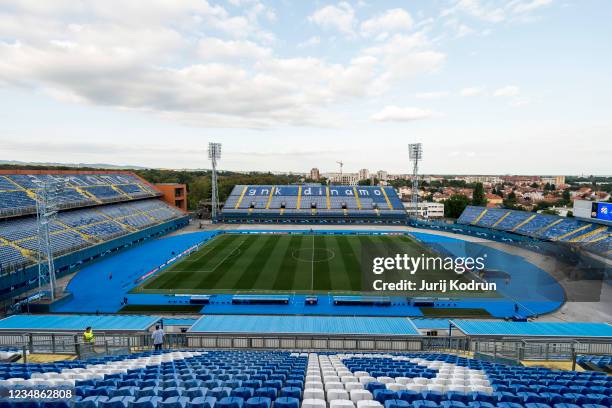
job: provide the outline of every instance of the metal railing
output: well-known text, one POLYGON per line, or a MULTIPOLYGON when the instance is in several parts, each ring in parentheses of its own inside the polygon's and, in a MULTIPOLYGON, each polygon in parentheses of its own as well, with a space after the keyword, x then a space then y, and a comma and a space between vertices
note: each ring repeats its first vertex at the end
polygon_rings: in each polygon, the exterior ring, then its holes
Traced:
POLYGON ((529 360, 541 360, 572 361, 576 354, 604 354, 608 355, 612 354, 612 340, 582 340, 582 341, 570 339, 566 340, 562 339, 546 338, 548 339, 516 339, 512 340, 504 339, 496 339, 492 340, 484 339, 471 339, 471 349, 475 354, 488 356, 516 361, 529 360))
MULTIPOLYGON (((462 336, 391 336, 347 336, 303 335, 270 335, 167 333, 164 337, 164 348, 178 349, 191 348, 217 349, 288 350, 319 351, 402 352, 440 352, 460 354, 473 354, 477 358, 509 364, 518 364, 523 360, 538 360, 575 361, 576 354, 612 354, 612 339, 581 341, 569 339, 535 339, 531 340, 474 338, 462 336)), ((95 332, 95 342, 93 347, 85 347, 80 333, 53 333, 33 332, 23 333, 0 333, 0 346, 20 348, 25 352, 74 355, 84 358, 94 355, 112 355, 153 349, 151 334, 147 332, 129 334, 117 332, 95 332)))

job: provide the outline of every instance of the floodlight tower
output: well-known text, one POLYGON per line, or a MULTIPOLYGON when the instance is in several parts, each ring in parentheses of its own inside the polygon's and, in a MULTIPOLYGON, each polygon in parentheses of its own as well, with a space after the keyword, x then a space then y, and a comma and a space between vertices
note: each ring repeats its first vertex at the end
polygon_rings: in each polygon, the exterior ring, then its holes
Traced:
POLYGON ((343 165, 344 165, 343 161, 338 161, 336 162, 339 166, 340 171, 338 179, 338 184, 342 185, 343 183, 343 165))
POLYGON ((38 264, 38 274, 39 290, 46 296, 50 297, 51 301, 55 300, 56 294, 56 285, 55 266, 50 231, 58 212, 61 199, 61 194, 64 188, 65 181, 50 176, 45 179, 35 182, 39 185, 38 198, 36 203, 38 252, 37 256, 38 264))
POLYGON ((216 222, 218 217, 219 209, 218 189, 217 180, 217 169, 216 171, 217 162, 221 157, 221 143, 210 142, 208 146, 208 156, 211 161, 212 167, 212 200, 211 216, 212 222, 216 222))
POLYGON ((339 164, 340 172, 340 178, 342 178, 343 171, 343 167, 344 163, 342 161, 338 161, 335 163, 339 164))
POLYGON ((411 206, 413 211, 414 211, 412 215, 415 219, 418 218, 418 166, 419 162, 422 158, 422 143, 414 143, 408 145, 409 151, 409 160, 413 163, 412 186, 412 191, 411 206))

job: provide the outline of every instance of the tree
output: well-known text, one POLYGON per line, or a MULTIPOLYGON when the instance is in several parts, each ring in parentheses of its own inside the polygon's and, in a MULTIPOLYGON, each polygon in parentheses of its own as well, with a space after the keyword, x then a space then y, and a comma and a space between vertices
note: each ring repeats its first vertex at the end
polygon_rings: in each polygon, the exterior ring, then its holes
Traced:
POLYGON ((539 185, 537 184, 539 183, 533 182, 531 185, 532 188, 538 188, 539 185))
POLYGON ((476 183, 474 188, 473 195, 472 204, 476 206, 485 206, 487 202, 486 198, 485 197, 484 188, 482 183, 476 183))
MULTIPOLYGON (((372 181, 371 177, 367 179, 363 179, 358 181, 358 185, 363 186, 367 186, 371 185, 372 181)), ((377 178, 374 178, 374 184, 372 185, 378 185, 380 182, 381 181, 377 178)))
POLYGON ((547 210, 550 206, 551 208, 552 204, 545 201, 540 201, 533 207, 532 211, 535 212, 541 211, 544 213, 551 213, 549 212, 544 212, 544 210, 547 210))
POLYGON ((568 211, 566 215, 567 218, 574 218, 573 211, 568 211))
POLYGON ((565 189, 562 194, 562 198, 566 205, 570 203, 571 199, 571 195, 569 189, 565 189))
POLYGON ((508 195, 506 199, 503 200, 503 207, 509 209, 520 209, 520 206, 517 205, 517 200, 516 195, 514 191, 511 191, 508 195))
POLYGON ((450 218, 458 218, 465 209, 469 203, 469 199, 466 196, 458 194, 454 194, 448 199, 444 201, 444 213, 445 217, 450 218))

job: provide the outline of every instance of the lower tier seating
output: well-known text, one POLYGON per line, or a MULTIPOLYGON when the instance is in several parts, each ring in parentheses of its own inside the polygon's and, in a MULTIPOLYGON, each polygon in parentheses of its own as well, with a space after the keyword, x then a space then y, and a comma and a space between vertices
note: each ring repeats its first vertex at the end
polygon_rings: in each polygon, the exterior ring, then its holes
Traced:
MULTIPOLYGON (((0 387, 74 387, 76 396, 70 403, 75 408, 344 408, 436 408, 440 407, 559 408, 591 408, 610 407, 612 400, 612 378, 601 372, 560 371, 533 367, 511 366, 439 353, 340 353, 332 352, 308 353, 273 351, 225 351, 185 350, 146 352, 129 355, 41 364, 0 364, 0 387)), ((55 401, 55 405, 33 403, 27 407, 70 407, 66 401, 55 401)), ((14 407, 0 401, 0 408, 14 407)))

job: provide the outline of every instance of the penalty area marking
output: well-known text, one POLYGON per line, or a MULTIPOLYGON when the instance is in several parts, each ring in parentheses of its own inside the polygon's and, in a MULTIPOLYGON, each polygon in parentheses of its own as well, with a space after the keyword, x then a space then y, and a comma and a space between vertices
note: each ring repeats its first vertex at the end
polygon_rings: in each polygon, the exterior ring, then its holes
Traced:
MULTIPOLYGON (((191 273, 206 274, 214 272, 219 266, 232 256, 238 256, 241 252, 240 246, 247 240, 245 239, 235 248, 227 255, 216 264, 212 269, 202 270, 190 270, 164 270, 160 273, 153 277, 153 279, 146 284, 153 283, 157 279, 164 275, 164 272, 179 273, 191 273)), ((197 260, 199 260, 205 255, 211 252, 215 248, 209 248, 205 253, 198 256, 197 260)), ((192 264, 196 261, 189 263, 192 264)))
POLYGON ((209 273, 213 272, 222 264, 231 257, 239 255, 241 252, 240 246, 246 241, 242 241, 239 246, 235 248, 227 255, 215 265, 212 269, 195 271, 198 272, 205 273, 209 273))

